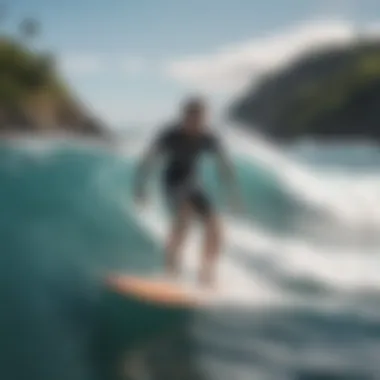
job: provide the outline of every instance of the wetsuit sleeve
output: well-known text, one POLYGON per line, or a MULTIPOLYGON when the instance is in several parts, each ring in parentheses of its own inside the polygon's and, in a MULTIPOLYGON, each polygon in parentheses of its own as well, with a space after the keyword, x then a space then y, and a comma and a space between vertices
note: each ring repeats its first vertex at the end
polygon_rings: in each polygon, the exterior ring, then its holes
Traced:
POLYGON ((230 176, 232 172, 232 163, 226 150, 218 137, 214 135, 210 135, 207 139, 206 146, 207 151, 215 155, 216 158, 223 173, 226 174, 226 172, 230 176))
POLYGON ((222 177, 231 200, 233 204, 240 204, 240 195, 237 188, 237 179, 235 175, 235 171, 233 163, 227 151, 223 146, 220 140, 217 136, 211 136, 208 140, 208 150, 212 152, 215 155, 219 169, 220 174, 222 177))
POLYGON ((147 150, 139 162, 137 167, 134 184, 135 184, 135 188, 134 192, 138 195, 143 196, 145 192, 145 185, 149 174, 152 168, 156 162, 159 155, 163 153, 168 143, 168 133, 162 132, 155 137, 147 150))

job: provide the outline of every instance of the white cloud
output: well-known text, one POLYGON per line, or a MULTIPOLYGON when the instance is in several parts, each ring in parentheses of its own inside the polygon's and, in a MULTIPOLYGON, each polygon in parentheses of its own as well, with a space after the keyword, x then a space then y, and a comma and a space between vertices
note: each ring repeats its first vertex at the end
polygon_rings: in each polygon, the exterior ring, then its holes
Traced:
MULTIPOLYGON (((352 23, 338 20, 307 22, 281 32, 275 33, 233 46, 227 46, 207 55, 201 55, 175 60, 168 63, 165 68, 166 74, 190 88, 210 93, 229 93, 241 90, 246 84, 251 84, 254 79, 290 63, 300 55, 323 46, 332 45, 343 45, 351 43, 355 38, 357 30, 352 23)), ((373 25, 360 32, 362 33, 378 37, 380 33, 378 26, 373 25)))
POLYGON ((59 58, 59 65, 61 70, 65 73, 71 75, 81 75, 79 76, 88 75, 94 75, 99 73, 104 70, 104 64, 99 56, 91 54, 83 54, 80 53, 76 54, 70 54, 64 55, 59 58))

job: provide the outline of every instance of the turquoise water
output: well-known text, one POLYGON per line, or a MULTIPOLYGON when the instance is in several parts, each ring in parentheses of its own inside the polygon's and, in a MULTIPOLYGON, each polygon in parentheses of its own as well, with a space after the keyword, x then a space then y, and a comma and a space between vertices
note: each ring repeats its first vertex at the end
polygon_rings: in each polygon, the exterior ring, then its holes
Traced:
MULTIPOLYGON (((248 156, 240 151, 235 153, 235 163, 246 206, 245 215, 227 221, 228 239, 220 282, 235 291, 235 302, 232 307, 227 299, 214 311, 197 312, 178 330, 174 323, 167 326, 164 335, 143 348, 145 363, 143 367, 159 379, 183 378, 196 379, 350 379, 379 378, 380 367, 374 357, 380 348, 380 321, 377 241, 363 251, 361 242, 379 231, 372 196, 377 188, 376 173, 369 178, 345 177, 346 188, 336 184, 329 174, 321 174, 332 162, 318 168, 318 186, 302 179, 304 186, 292 186, 295 175, 284 177, 284 170, 257 157, 248 156), (332 220, 329 211, 342 197, 337 189, 348 197, 346 210, 353 210, 348 216, 338 208, 332 220), (327 207, 317 201, 319 187, 328 191, 327 207), (371 208, 353 207, 363 194, 371 208), (356 193, 348 194, 347 183, 355 184, 356 193)), ((0 297, 3 306, 0 316, 2 330, 0 372, 2 379, 77 380, 113 378, 119 371, 103 373, 101 366, 108 347, 100 338, 105 310, 115 307, 118 301, 105 301, 102 277, 111 272, 151 275, 162 269, 162 243, 155 233, 155 222, 150 230, 139 223, 131 203, 130 185, 136 157, 127 151, 120 153, 106 148, 60 142, 42 142, 38 144, 26 143, 3 143, 0 147, 0 236, 1 278, 0 297)), ((204 179, 208 190, 215 195, 215 201, 228 216, 228 210, 210 162, 204 164, 204 179)), ((119 319, 112 333, 126 328, 119 319)), ((164 224, 164 215, 152 212, 153 217, 164 224)), ((345 172, 340 161, 336 166, 339 173, 345 172)), ((300 159, 300 155, 287 158, 292 163, 300 159)), ((134 326, 126 326, 130 333, 134 326)), ((146 318, 150 313, 142 311, 146 318)))

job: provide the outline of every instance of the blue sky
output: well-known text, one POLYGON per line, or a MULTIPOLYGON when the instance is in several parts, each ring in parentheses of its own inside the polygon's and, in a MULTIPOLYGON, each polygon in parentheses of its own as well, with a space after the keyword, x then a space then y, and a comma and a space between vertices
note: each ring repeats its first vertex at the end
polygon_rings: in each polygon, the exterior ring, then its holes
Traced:
POLYGON ((250 82, 254 76, 262 73, 265 68, 283 64, 282 57, 292 57, 309 43, 321 44, 331 37, 340 41, 348 39, 354 25, 371 25, 373 30, 380 30, 377 23, 380 19, 380 3, 376 0, 268 0, 264 1, 254 0, 63 0, 11 0, 4 28, 10 30, 14 28, 17 20, 26 16, 36 17, 41 21, 43 29, 37 45, 42 48, 52 50, 61 58, 61 71, 70 82, 82 100, 90 106, 106 121, 117 126, 123 126, 133 123, 153 123, 165 118, 173 112, 178 103, 186 94, 200 91, 208 95, 219 110, 241 88, 242 84, 250 82))

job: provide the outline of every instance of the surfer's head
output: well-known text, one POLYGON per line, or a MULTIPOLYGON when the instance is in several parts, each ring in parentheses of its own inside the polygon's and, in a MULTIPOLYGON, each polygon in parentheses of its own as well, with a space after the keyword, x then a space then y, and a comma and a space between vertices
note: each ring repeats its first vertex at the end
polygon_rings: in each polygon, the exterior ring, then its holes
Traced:
POLYGON ((207 106, 206 102, 203 98, 199 97, 193 97, 188 99, 184 104, 182 112, 182 120, 183 126, 188 132, 195 133, 202 131, 205 126, 205 123, 207 115, 207 106))

